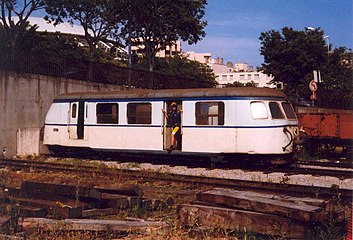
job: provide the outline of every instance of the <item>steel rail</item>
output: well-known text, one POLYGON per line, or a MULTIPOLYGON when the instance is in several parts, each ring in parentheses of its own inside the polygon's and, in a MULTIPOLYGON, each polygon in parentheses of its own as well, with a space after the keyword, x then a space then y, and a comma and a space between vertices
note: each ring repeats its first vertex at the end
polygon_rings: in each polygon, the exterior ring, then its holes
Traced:
MULTIPOLYGON (((279 170, 287 175, 297 175, 299 174, 317 176, 327 176, 336 177, 340 179, 342 179, 353 178, 353 169, 351 170, 337 169, 319 168, 321 169, 314 168, 310 168, 310 165, 303 165, 305 166, 300 166, 294 169, 284 169, 279 170)), ((267 170, 263 172, 265 173, 269 173, 278 172, 278 170, 267 170)))
POLYGON ((342 168, 353 169, 353 162, 349 161, 336 162, 326 161, 307 161, 301 160, 297 162, 297 164, 305 166, 316 166, 327 167, 342 168))

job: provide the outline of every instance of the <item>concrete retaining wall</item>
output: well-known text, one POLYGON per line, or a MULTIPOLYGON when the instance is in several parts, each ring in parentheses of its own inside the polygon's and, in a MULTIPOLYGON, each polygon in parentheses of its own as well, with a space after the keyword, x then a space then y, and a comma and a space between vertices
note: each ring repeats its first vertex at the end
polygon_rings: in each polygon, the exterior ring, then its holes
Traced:
POLYGON ((63 93, 76 92, 117 90, 121 90, 120 86, 82 81, 62 78, 58 78, 32 74, 24 74, 0 70, 0 155, 10 157, 16 155, 39 155, 42 148, 39 140, 40 130, 44 125, 44 119, 54 97, 63 93))

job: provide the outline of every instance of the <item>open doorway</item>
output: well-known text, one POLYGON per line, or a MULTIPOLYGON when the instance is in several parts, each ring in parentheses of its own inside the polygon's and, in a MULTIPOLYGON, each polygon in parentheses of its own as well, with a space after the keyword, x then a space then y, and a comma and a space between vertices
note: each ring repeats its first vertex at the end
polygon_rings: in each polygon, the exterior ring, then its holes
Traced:
POLYGON ((182 101, 178 100, 169 100, 164 102, 164 106, 163 108, 165 111, 168 118, 164 117, 163 124, 163 149, 166 150, 171 151, 169 150, 181 151, 182 149, 182 101), (181 119, 177 120, 178 116, 181 119), (173 141, 174 138, 174 143, 173 141))

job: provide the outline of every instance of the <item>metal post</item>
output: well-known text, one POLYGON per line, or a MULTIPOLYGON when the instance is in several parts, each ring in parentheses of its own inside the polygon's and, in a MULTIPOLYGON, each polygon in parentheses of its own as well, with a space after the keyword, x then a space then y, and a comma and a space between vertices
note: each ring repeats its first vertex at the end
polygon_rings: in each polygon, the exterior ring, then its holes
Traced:
POLYGON ((129 10, 128 28, 129 33, 128 40, 128 88, 130 88, 131 84, 131 76, 132 60, 131 47, 132 43, 131 36, 131 3, 129 3, 129 7, 128 12, 129 10))
POLYGON ((327 58, 329 61, 329 54, 330 50, 329 37, 331 37, 327 35, 323 37, 325 38, 324 39, 328 40, 327 41, 327 58))

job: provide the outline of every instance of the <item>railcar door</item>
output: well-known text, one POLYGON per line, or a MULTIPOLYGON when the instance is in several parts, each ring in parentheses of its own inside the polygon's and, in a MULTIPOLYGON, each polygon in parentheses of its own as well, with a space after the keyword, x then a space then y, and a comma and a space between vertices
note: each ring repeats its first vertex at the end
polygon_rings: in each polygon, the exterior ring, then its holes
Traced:
POLYGON ((175 129, 172 125, 172 120, 169 118, 163 117, 162 127, 163 129, 162 134, 163 132, 163 149, 166 150, 177 150, 181 151, 182 149, 182 102, 180 101, 166 101, 165 100, 163 109, 164 109, 167 115, 172 111, 171 104, 176 102, 177 106, 177 110, 179 111, 180 117, 180 125, 178 130, 174 135, 174 137, 176 141, 176 143, 173 149, 170 148, 173 144, 172 139, 172 135, 173 129, 175 129))
POLYGON ((69 119, 68 129, 69 133, 69 138, 72 139, 84 139, 84 115, 85 109, 84 111, 85 106, 84 101, 79 101, 75 102, 71 102, 70 104, 69 119))

